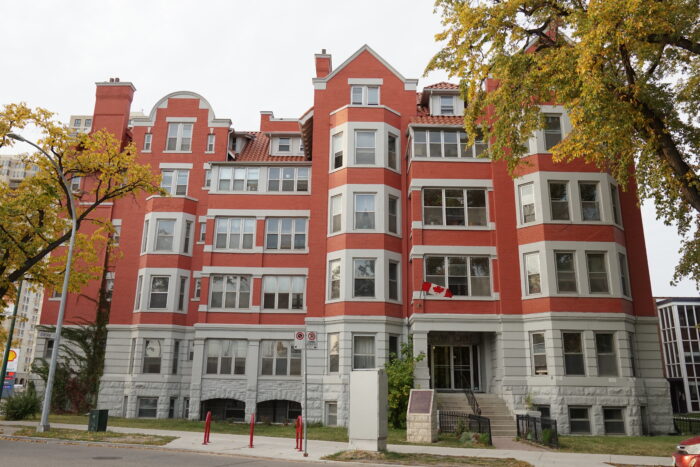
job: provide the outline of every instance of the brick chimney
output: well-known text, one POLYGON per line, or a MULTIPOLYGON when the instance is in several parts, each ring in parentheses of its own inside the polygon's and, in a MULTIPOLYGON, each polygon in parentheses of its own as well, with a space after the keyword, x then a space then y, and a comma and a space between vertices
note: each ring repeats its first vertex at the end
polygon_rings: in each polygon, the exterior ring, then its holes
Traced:
POLYGON ((130 108, 133 99, 135 88, 131 82, 122 82, 117 78, 110 78, 108 82, 96 82, 96 98, 93 116, 92 130, 106 129, 122 140, 122 144, 126 144, 126 135, 129 122, 130 108))
POLYGON ((326 53, 326 49, 322 49, 321 54, 315 54, 315 58, 316 78, 323 78, 330 74, 332 70, 332 66, 331 55, 326 53))

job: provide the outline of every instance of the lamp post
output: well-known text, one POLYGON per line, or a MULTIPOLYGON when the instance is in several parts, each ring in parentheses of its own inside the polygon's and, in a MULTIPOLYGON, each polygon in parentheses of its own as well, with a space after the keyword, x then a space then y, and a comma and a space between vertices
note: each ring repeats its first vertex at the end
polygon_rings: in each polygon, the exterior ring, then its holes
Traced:
POLYGON ((38 432, 45 432, 50 430, 48 418, 51 406, 51 398, 60 344, 62 326, 65 312, 74 246, 77 227, 77 217, 73 195, 71 188, 67 183, 61 169, 55 160, 38 145, 26 139, 20 135, 9 132, 6 136, 12 139, 29 144, 44 154, 59 176, 68 198, 72 222, 70 239, 68 253, 56 326, 55 336, 43 402, 42 409, 41 419, 37 429, 38 432))

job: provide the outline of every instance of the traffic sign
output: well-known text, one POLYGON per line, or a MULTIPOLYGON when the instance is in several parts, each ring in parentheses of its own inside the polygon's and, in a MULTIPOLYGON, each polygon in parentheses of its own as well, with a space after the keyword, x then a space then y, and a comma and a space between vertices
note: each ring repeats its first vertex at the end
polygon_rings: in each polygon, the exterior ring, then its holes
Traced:
POLYGON ((308 331, 310 332, 307 332, 307 340, 310 342, 315 342, 316 340, 316 332, 312 331, 308 331))

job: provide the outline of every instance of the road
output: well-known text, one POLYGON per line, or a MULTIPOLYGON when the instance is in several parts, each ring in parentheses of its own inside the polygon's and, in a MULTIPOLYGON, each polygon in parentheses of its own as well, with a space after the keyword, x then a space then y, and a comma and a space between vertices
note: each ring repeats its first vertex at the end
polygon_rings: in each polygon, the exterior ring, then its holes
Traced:
POLYGON ((298 467, 302 465, 322 465, 321 463, 309 462, 278 461, 240 456, 203 454, 147 448, 115 447, 75 444, 52 441, 15 441, 0 439, 0 465, 31 467, 40 466, 63 467, 122 467, 126 465, 141 465, 151 467, 165 466, 170 467, 223 467, 234 466, 257 467, 298 467))

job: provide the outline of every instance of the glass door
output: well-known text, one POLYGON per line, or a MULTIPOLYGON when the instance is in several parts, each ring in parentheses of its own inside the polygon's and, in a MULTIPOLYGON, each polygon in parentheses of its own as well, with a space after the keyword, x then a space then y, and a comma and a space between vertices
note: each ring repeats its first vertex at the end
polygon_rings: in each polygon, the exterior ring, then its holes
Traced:
POLYGON ((452 347, 453 357, 453 389, 464 389, 473 387, 471 375, 471 361, 470 357, 471 353, 471 347, 452 347))
POLYGON ((478 359, 478 346, 432 346, 431 363, 432 388, 439 390, 457 390, 469 388, 478 390, 480 386, 479 378, 478 359))
POLYGON ((432 366, 433 388, 436 389, 452 389, 451 374, 451 346, 433 346, 432 351, 432 366))

